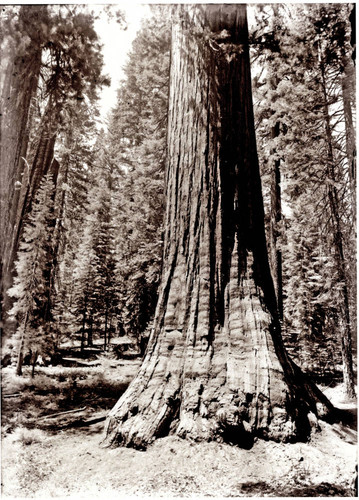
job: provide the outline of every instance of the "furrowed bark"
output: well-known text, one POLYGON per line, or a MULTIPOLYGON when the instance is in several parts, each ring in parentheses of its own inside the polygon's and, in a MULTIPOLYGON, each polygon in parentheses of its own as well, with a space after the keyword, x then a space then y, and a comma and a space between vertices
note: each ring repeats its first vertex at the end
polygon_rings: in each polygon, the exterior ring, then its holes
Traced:
MULTIPOLYGON (((41 61, 41 49, 30 42, 25 54, 19 54, 17 49, 10 40, 4 40, 2 48, 2 64, 3 74, 1 98, 1 183, 1 216, 0 220, 1 238, 1 301, 3 305, 3 317, 5 321, 5 313, 11 306, 11 301, 5 292, 11 287, 13 278, 13 258, 12 245, 15 235, 15 222, 19 199, 20 191, 26 166, 26 159, 29 136, 29 120, 32 98, 36 91, 39 76, 41 61)), ((26 8, 22 6, 22 15, 26 8)))
POLYGON ((305 439, 310 432, 312 418, 307 414, 318 415, 320 392, 317 396, 298 368, 289 359, 282 343, 275 292, 269 267, 264 228, 264 213, 254 130, 246 14, 245 5, 180 6, 178 19, 173 28, 168 139, 167 194, 163 272, 154 326, 143 363, 137 375, 109 415, 105 427, 105 445, 122 445, 144 448, 156 438, 172 433, 197 440, 218 439, 249 448, 256 437, 278 440, 305 439))
POLYGON ((31 212, 32 205, 43 176, 50 172, 52 175, 54 184, 56 185, 59 171, 59 164, 54 158, 54 150, 56 139, 56 125, 52 116, 56 116, 56 110, 53 110, 50 102, 42 126, 33 161, 24 173, 22 187, 17 206, 17 211, 15 219, 14 234, 11 251, 12 253, 12 261, 15 260, 23 229, 27 215, 31 212))

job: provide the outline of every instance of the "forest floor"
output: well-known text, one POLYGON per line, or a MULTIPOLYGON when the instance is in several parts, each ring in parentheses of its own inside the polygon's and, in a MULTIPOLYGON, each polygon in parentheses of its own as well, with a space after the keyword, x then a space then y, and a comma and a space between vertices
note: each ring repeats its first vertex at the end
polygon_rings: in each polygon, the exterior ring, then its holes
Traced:
MULTIPOLYGON (((172 436, 159 439, 144 452, 126 448, 109 449, 99 446, 103 435, 104 417, 125 389, 140 364, 138 360, 110 362, 106 359, 101 365, 87 368, 42 367, 32 380, 27 366, 23 377, 16 377, 12 367, 2 369, 2 494, 4 499, 17 498, 90 498, 104 499, 140 497, 146 498, 169 497, 230 497, 263 496, 298 497, 302 496, 345 497, 354 496, 354 480, 357 452, 356 418, 352 419, 352 425, 320 423, 321 430, 312 436, 309 443, 284 444, 258 440, 250 450, 219 443, 195 443, 172 436), (64 413, 72 410, 81 410, 71 413, 64 413)), ((327 396, 337 405, 353 413, 356 405, 345 401, 342 395, 342 386, 324 388, 327 396)))

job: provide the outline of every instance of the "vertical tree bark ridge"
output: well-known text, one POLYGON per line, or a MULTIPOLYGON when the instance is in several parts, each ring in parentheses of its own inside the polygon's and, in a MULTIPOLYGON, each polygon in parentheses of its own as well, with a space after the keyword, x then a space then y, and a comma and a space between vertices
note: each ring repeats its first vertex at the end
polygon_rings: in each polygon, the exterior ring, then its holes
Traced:
POLYGON ((270 273, 264 231, 264 213, 254 130, 245 5, 181 6, 179 17, 173 28, 168 140, 167 201, 163 273, 154 326, 142 366, 126 392, 110 412, 105 427, 105 445, 119 444, 143 448, 156 438, 174 431, 180 436, 198 440, 219 439, 250 447, 255 436, 280 440, 303 439, 311 432, 307 413, 317 414, 316 395, 300 378, 300 372, 288 358, 281 339, 274 288, 270 273))
POLYGON ((56 139, 56 124, 53 123, 53 116, 55 116, 55 112, 51 110, 51 106, 49 103, 47 114, 43 125, 42 126, 40 135, 31 167, 24 172, 21 191, 18 199, 11 250, 12 262, 15 260, 26 216, 30 213, 33 201, 42 179, 50 170, 53 175, 54 182, 56 185, 59 168, 59 164, 54 158, 54 151, 56 139))
POLYGON ((26 55, 19 55, 18 49, 14 47, 10 41, 4 43, 4 60, 1 65, 5 67, 1 98, 2 117, 1 122, 1 208, 1 260, 2 275, 1 282, 1 292, 4 310, 8 310, 11 302, 5 291, 11 286, 13 275, 12 243, 14 238, 14 226, 20 191, 19 187, 23 182, 23 172, 26 167, 23 158, 26 158, 29 134, 28 125, 31 104, 31 100, 35 92, 39 76, 41 61, 41 48, 28 45, 26 55))

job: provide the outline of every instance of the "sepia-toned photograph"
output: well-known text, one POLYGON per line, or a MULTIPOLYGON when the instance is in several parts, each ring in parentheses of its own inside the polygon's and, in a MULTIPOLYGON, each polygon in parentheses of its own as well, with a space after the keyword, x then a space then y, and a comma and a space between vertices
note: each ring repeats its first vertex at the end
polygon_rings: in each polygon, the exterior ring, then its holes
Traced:
POLYGON ((3 499, 113 499, 285 497, 358 497, 357 375, 356 3, 160 2, 74 3, 0 3, 0 82, 1 414, 1 495, 3 499))

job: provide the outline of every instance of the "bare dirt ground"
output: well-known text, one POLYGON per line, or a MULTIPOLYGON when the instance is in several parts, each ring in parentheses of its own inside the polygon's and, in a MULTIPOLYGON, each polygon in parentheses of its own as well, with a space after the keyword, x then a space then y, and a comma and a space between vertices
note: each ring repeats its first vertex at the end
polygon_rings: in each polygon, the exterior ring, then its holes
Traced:
MULTIPOLYGON (((69 401, 61 407, 58 402, 73 385, 73 378, 53 370, 50 378, 65 378, 63 391, 59 390, 56 398, 49 393, 50 407, 42 401, 41 414, 36 398, 44 398, 34 384, 22 388, 20 403, 6 401, 3 413, 2 468, 2 498, 90 498, 104 499, 140 497, 148 498, 169 497, 212 497, 279 496, 296 497, 300 496, 347 497, 354 496, 354 477, 357 460, 357 435, 354 429, 339 423, 330 425, 321 421, 321 430, 312 436, 310 442, 290 444, 257 441, 249 451, 221 443, 194 443, 172 436, 160 439, 144 452, 127 448, 107 449, 100 446, 103 429, 103 422, 81 427, 67 427, 73 415, 62 415, 52 420, 39 417, 69 408, 69 401), (32 391, 32 407, 22 401, 32 391), (69 379, 72 385, 65 386, 69 379)), ((93 385, 101 378, 106 399, 100 401, 92 387, 92 400, 87 397, 86 387, 90 390, 91 383, 77 374, 76 392, 69 398, 75 409, 83 404, 80 394, 87 398, 87 408, 81 413, 81 422, 92 416, 104 415, 117 397, 115 393, 127 384, 136 365, 115 368, 117 376, 112 386, 105 384, 115 376, 107 370, 107 378, 93 370, 93 385)), ((4 369, 3 384, 5 394, 21 386, 22 380, 15 380, 9 369, 4 369)), ((353 404, 343 400, 340 386, 325 392, 338 404, 350 411, 354 410, 353 404)), ((46 383, 44 368, 39 382, 46 383)), ((57 391, 60 384, 54 383, 57 391)))

